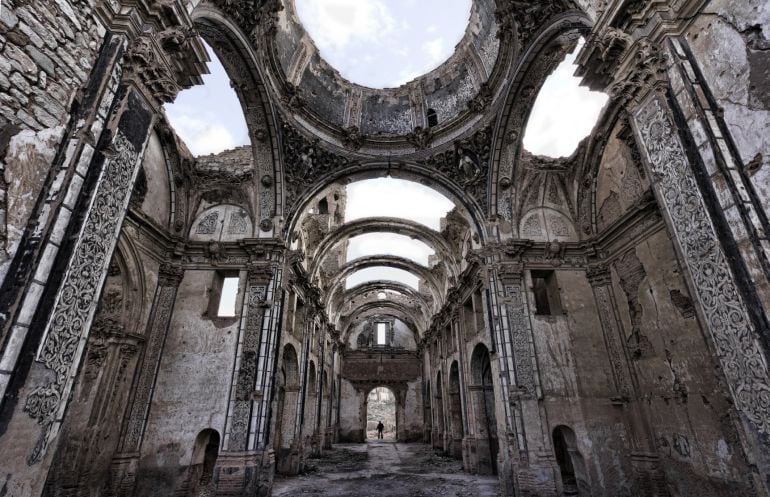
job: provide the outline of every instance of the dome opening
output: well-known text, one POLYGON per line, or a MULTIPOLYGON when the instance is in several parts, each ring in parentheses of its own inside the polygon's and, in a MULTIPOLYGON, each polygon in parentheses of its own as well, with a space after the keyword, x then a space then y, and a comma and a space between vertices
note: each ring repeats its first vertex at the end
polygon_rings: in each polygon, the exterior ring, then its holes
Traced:
POLYGON ((345 78, 351 82, 371 88, 395 88, 435 69, 449 58, 464 35, 470 20, 471 0, 327 0, 295 0, 296 11, 304 27, 318 48, 321 56, 345 78))

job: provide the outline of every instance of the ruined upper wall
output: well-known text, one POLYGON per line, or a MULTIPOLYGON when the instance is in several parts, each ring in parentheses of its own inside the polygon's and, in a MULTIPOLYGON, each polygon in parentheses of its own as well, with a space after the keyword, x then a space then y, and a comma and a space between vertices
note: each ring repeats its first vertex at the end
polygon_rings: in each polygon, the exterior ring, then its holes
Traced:
POLYGON ((395 89, 374 89, 361 86, 346 80, 320 56, 317 48, 302 26, 292 0, 284 0, 285 8, 280 12, 274 46, 281 72, 296 91, 303 104, 303 109, 324 123, 341 128, 356 127, 365 135, 405 135, 415 128, 428 126, 426 115, 428 108, 436 111, 440 125, 448 123, 468 111, 469 105, 489 78, 497 62, 500 45, 495 17, 495 2, 491 0, 474 0, 469 25, 454 54, 438 68, 395 89))

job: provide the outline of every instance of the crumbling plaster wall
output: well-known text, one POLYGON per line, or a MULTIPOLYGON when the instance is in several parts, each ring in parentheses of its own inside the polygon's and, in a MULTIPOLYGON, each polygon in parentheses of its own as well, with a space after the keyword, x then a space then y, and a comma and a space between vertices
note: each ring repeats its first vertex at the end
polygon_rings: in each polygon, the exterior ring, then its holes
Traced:
MULTIPOLYGON (((591 489, 594 495, 616 496, 621 494, 621 490, 629 485, 627 433, 623 424, 622 414, 610 401, 616 395, 608 354, 592 290, 583 271, 565 271, 556 271, 555 276, 560 290, 562 314, 543 316, 532 313, 531 320, 548 424, 550 431, 560 425, 568 426, 576 433, 578 449, 586 462, 591 489)), ((527 282, 529 289, 530 308, 534 309, 532 282, 528 275, 527 282)))
MULTIPOLYGON (((215 429, 224 440, 227 406, 238 337, 239 318, 218 318, 205 315, 215 274, 213 271, 187 270, 179 288, 173 315, 164 347, 143 442, 136 495, 166 497, 181 485, 186 477, 197 435, 204 429, 215 429)), ((245 278, 242 273, 236 309, 240 309, 244 292, 245 278)))
POLYGON ((717 103, 723 109, 725 120, 763 206, 770 214, 770 4, 763 0, 749 0, 738 2, 727 0, 713 0, 708 4, 687 33, 686 38, 702 72, 717 103))
POLYGON ((659 231, 626 253, 612 265, 614 290, 618 311, 628 338, 626 343, 639 384, 639 389, 649 417, 654 442, 670 484, 681 496, 724 495, 753 495, 749 489, 744 487, 748 470, 731 413, 732 408, 713 357, 698 322, 670 239, 664 231, 659 231))

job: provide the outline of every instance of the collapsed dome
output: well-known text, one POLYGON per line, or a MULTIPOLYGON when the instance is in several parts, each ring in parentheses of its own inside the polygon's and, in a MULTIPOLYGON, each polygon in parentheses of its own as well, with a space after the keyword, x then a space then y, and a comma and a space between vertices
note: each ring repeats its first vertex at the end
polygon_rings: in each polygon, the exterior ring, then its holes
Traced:
MULTIPOLYGON (((273 49, 273 67, 279 81, 287 81, 290 90, 302 100, 302 108, 316 125, 320 124, 339 129, 355 127, 362 134, 368 136, 397 136, 410 134, 417 127, 426 128, 447 125, 468 112, 469 104, 481 91, 492 75, 497 62, 500 45, 497 35, 494 0, 472 0, 467 27, 453 54, 437 68, 396 88, 376 89, 357 84, 346 79, 322 57, 313 39, 306 30, 298 13, 294 0, 284 0, 284 9, 280 12, 273 49)), ((413 23, 422 22, 428 30, 431 22, 414 18, 413 23)))

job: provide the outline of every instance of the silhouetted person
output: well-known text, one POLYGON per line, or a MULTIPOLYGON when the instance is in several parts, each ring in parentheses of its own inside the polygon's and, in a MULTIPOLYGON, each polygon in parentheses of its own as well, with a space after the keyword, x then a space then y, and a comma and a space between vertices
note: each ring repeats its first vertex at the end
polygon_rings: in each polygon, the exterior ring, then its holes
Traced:
POLYGON ((380 420, 377 425, 378 439, 382 439, 384 438, 383 436, 384 426, 382 422, 380 420))

